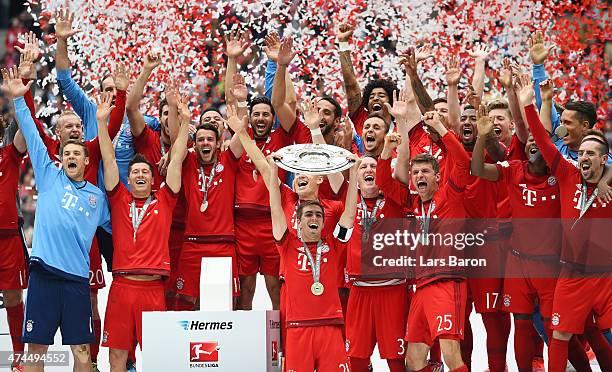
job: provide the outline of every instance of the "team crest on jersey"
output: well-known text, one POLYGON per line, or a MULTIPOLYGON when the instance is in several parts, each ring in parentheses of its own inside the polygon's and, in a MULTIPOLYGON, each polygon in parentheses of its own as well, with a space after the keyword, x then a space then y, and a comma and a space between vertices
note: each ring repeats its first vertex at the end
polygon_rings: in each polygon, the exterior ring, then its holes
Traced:
POLYGON ((551 320, 551 324, 554 326, 558 326, 560 322, 560 314, 556 313, 553 313, 552 316, 551 320))
POLYGON ((552 176, 551 175, 548 179, 548 182, 549 186, 554 186, 557 182, 556 177, 552 176))
POLYGON ((90 206, 92 207, 96 207, 97 203, 97 199, 94 195, 90 195, 88 201, 90 206))
POLYGON ((34 321, 32 320, 27 320, 26 325, 26 331, 28 332, 32 332, 34 325, 34 321))
POLYGON ((178 279, 177 277, 176 286, 177 290, 182 290, 184 287, 184 279, 180 277, 178 279))
POLYGON ((321 253, 326 253, 330 251, 330 249, 328 245, 327 244, 323 244, 321 247, 321 253))
POLYGON ((503 298, 503 305, 506 307, 510 307, 511 301, 511 296, 507 294, 505 294, 503 298))
POLYGON ((224 169, 224 168, 223 164, 217 164, 215 168, 215 172, 218 173, 222 172, 224 169))

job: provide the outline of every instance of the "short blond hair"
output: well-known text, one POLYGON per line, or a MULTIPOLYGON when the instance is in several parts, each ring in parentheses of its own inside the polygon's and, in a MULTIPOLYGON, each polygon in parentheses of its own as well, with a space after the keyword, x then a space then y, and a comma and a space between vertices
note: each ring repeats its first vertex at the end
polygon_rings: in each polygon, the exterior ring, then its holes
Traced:
POLYGON ((56 125, 58 125, 59 124, 61 119, 67 116, 71 115, 76 116, 81 122, 81 118, 73 111, 69 109, 66 109, 61 112, 57 120, 56 125))

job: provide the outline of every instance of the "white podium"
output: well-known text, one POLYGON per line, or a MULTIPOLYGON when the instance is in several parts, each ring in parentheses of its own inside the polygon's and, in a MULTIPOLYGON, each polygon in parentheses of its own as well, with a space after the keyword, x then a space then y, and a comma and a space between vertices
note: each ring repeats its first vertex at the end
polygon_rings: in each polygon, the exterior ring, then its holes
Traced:
POLYGON ((225 372, 247 371, 252 372, 280 372, 280 358, 278 353, 280 346, 280 323, 278 311, 231 311, 232 285, 231 258, 202 258, 201 291, 201 311, 163 312, 143 312, 143 372, 176 372, 200 370, 206 371, 225 372))

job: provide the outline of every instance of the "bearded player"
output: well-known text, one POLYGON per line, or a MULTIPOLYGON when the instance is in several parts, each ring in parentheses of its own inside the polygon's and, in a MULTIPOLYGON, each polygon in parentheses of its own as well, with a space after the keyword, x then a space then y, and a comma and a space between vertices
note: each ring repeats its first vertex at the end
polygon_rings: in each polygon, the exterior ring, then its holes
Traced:
POLYGON ((271 187, 279 184, 277 166, 269 156, 270 170, 270 203, 272 214, 273 234, 284 263, 286 294, 286 320, 287 324, 286 361, 287 370, 306 371, 349 371, 349 366, 340 326, 343 322, 342 313, 336 282, 338 266, 338 255, 350 238, 356 209, 356 170, 354 165, 350 172, 350 188, 347 194, 345 209, 332 235, 322 236, 322 231, 325 223, 323 206, 316 201, 307 201, 299 205, 297 213, 299 234, 295 234, 288 228, 281 200, 281 195, 278 187, 271 187))

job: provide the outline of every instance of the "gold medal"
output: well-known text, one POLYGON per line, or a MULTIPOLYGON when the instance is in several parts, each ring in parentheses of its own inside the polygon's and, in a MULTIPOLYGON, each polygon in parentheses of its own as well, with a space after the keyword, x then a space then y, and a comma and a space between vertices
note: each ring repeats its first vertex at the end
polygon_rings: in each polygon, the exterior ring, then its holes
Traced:
POLYGON ((208 205, 208 201, 206 200, 204 200, 201 205, 200 210, 203 214, 207 209, 208 205))
POLYGON ((324 291, 324 287, 321 282, 316 282, 311 285, 311 293, 312 291, 313 295, 318 296, 322 295, 324 291))

